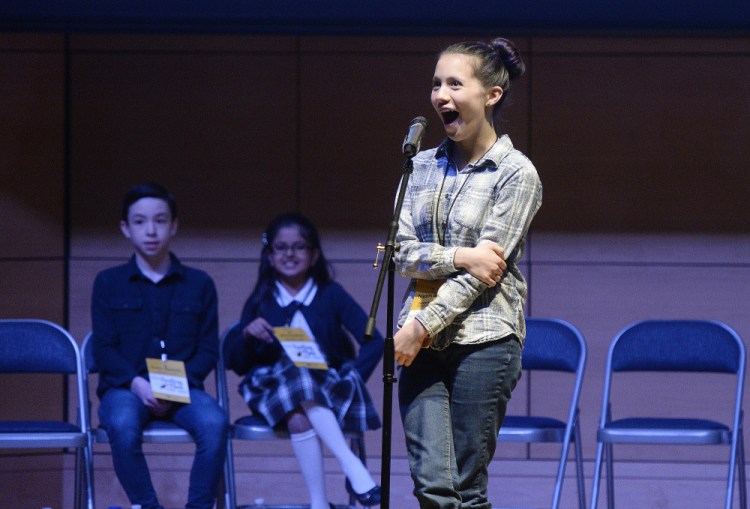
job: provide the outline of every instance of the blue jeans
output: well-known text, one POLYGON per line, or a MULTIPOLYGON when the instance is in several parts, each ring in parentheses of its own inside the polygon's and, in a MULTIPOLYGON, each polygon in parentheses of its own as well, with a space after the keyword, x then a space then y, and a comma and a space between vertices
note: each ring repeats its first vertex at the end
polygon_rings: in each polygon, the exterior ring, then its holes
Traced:
POLYGON ((399 400, 415 494, 422 509, 487 509, 491 507, 487 496, 488 465, 494 455, 499 429, 505 415, 506 406, 521 375, 521 346, 513 336, 479 345, 452 345, 442 351, 427 349, 421 350, 410 367, 402 368, 399 377, 399 400))
MULTIPOLYGON (((115 472, 131 503, 142 505, 143 509, 164 509, 159 503, 152 483, 142 447, 142 431, 145 424, 154 418, 136 395, 126 389, 111 389, 103 395, 99 409, 100 422, 108 433, 115 472)), ((187 509, 211 509, 215 501, 218 483, 221 478, 225 456, 228 424, 226 415, 213 397, 198 389, 190 389, 191 404, 176 404, 165 419, 173 422, 190 433, 196 443, 196 450, 190 476, 187 509)))

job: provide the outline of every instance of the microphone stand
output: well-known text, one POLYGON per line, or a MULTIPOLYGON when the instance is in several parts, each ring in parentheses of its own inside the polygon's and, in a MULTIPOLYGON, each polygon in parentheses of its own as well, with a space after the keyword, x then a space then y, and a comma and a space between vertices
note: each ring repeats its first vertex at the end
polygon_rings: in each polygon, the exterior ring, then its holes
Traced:
POLYGON ((403 173, 392 220, 385 245, 378 244, 374 267, 378 267, 377 257, 380 252, 384 253, 371 309, 365 332, 365 338, 370 340, 375 328, 375 319, 387 273, 388 279, 386 332, 384 340, 383 375, 384 390, 383 403, 382 452, 381 461, 381 509, 389 509, 390 490, 391 443, 393 384, 398 380, 394 377, 395 365, 395 351, 393 335, 394 321, 394 277, 395 269, 393 257, 396 250, 395 239, 397 233, 401 211, 409 178, 413 171, 412 157, 407 157, 403 166, 403 173))

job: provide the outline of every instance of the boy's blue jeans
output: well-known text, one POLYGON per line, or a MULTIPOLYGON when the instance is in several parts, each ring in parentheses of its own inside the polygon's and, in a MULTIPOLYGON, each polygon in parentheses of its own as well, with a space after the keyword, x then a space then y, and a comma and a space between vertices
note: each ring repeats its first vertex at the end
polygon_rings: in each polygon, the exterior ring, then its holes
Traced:
MULTIPOLYGON (((103 395, 99 409, 100 424, 106 429, 110 442, 115 472, 131 503, 140 504, 145 509, 162 509, 153 486, 142 447, 142 431, 145 424, 153 417, 137 396, 127 389, 111 389, 103 395)), ((213 397, 198 389, 190 389, 191 404, 176 404, 166 418, 189 432, 197 445, 190 476, 187 509, 211 509, 214 504, 225 458, 228 425, 226 415, 213 397)))
POLYGON ((521 345, 513 336, 500 340, 477 345, 452 345, 442 351, 426 349, 420 351, 411 366, 402 368, 399 377, 399 401, 406 439, 411 472, 415 487, 414 493, 422 509, 487 509, 491 507, 487 496, 488 465, 494 454, 499 430, 504 417, 507 403, 521 375, 521 345))

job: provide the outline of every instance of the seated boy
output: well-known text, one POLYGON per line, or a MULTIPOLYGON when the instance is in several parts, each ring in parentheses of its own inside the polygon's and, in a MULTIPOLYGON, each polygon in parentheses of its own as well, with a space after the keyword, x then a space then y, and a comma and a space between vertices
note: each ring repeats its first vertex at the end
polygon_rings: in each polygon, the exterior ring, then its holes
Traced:
MULTIPOLYGON (((100 399, 99 415, 110 441, 115 472, 131 503, 141 505, 143 509, 164 509, 158 502, 141 445, 142 430, 146 423, 155 419, 171 421, 188 431, 196 442, 196 451, 190 475, 187 509, 209 509, 213 507, 225 457, 228 424, 225 413, 214 398, 203 391, 203 381, 216 366, 218 351, 217 295, 213 281, 205 272, 184 266, 170 250, 170 242, 178 229, 177 210, 174 196, 159 184, 146 183, 135 186, 126 193, 123 204, 120 229, 133 246, 135 252, 127 263, 100 272, 95 279, 92 298, 92 352, 100 374, 97 392, 100 399), (162 361, 181 361, 185 374, 178 373, 175 382, 186 394, 154 397, 146 358, 162 361)), ((159 369, 152 366, 151 376, 159 369)))

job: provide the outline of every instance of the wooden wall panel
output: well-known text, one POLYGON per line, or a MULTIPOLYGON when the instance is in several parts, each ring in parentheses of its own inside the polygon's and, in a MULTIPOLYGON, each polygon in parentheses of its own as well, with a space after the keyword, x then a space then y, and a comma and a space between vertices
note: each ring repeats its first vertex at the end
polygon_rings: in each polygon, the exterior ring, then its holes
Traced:
POLYGON ((19 34, 4 34, 0 39, 0 97, 0 166, 0 239, 0 257, 45 256, 63 256, 63 200, 64 182, 63 163, 64 129, 63 46, 61 37, 39 36, 19 34))
POLYGON ((64 302, 64 274, 62 261, 30 260, 0 260, 0 281, 2 281, 2 291, 0 291, 0 315, 4 318, 39 318, 53 321, 62 324, 64 320, 63 306, 64 302))
POLYGON ((575 41, 540 42, 533 54, 532 88, 534 161, 539 165, 545 189, 544 204, 535 227, 552 231, 679 231, 684 232, 749 231, 750 221, 744 202, 750 194, 750 181, 746 174, 746 163, 750 155, 750 123, 750 102, 745 83, 750 77, 750 60, 745 41, 720 45, 713 41, 683 42, 682 46, 655 41, 591 39, 586 46, 575 41))
POLYGON ((72 502, 67 507, 61 500, 72 501, 72 495, 65 499, 62 494, 69 490, 69 483, 65 476, 64 468, 66 464, 61 454, 39 454, 25 455, 16 450, 8 454, 6 450, 0 453, 0 507, 32 509, 47 507, 58 508, 73 508, 72 502))
POLYGON ((265 41, 256 49, 256 39, 242 39, 222 46, 212 37, 180 46, 180 39, 124 37, 112 42, 86 39, 76 44, 71 58, 72 100, 73 220, 76 226, 106 226, 119 219, 119 204, 126 188, 143 180, 157 180, 175 192, 184 211, 184 221, 194 227, 238 227, 263 223, 269 213, 293 208, 296 157, 295 148, 297 111, 295 58, 288 50, 289 41, 272 50, 265 41))

